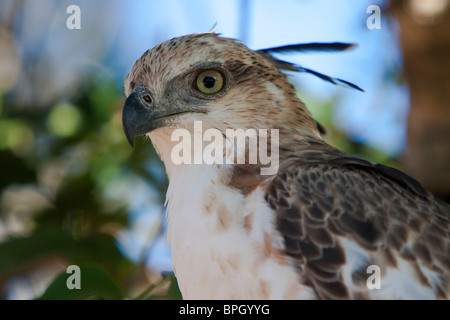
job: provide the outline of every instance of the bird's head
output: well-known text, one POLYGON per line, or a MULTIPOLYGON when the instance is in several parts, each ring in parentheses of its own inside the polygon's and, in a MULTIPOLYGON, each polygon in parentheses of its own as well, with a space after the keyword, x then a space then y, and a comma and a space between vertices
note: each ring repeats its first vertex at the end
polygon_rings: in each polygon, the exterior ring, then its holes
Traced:
MULTIPOLYGON (((275 58, 272 53, 316 51, 340 51, 352 48, 353 44, 341 43, 313 43, 290 45, 253 51, 236 40, 222 37, 215 33, 209 32, 178 37, 162 43, 152 49, 145 52, 134 64, 125 81, 126 100, 123 112, 123 127, 128 141, 133 145, 135 136, 148 135, 168 170, 172 152, 179 141, 173 138, 175 130, 183 130, 193 136, 203 133, 212 128, 225 137, 228 130, 253 130, 258 134, 262 131, 277 131, 277 146, 284 149, 299 150, 299 144, 309 139, 320 139, 321 126, 313 119, 305 106, 297 97, 295 88, 289 83, 286 75, 279 70, 306 72, 334 84, 342 85, 362 91, 359 87, 345 80, 330 77, 315 71, 275 58), (194 123, 201 123, 200 133, 194 123)), ((248 154, 248 149, 244 149, 236 153, 248 154)), ((257 135, 256 141, 261 141, 261 135, 257 135)))
POLYGON ((125 93, 127 97, 123 113, 123 125, 126 136, 132 145, 135 136, 148 135, 164 161, 164 155, 172 143, 170 138, 173 130, 183 128, 193 133, 193 121, 201 121, 203 130, 214 128, 225 134, 226 129, 280 129, 280 137, 305 134, 318 135, 316 124, 305 107, 296 96, 295 90, 284 75, 267 56, 251 49, 235 40, 221 37, 214 33, 203 33, 184 36, 167 41, 144 53, 133 66, 125 81, 125 93))

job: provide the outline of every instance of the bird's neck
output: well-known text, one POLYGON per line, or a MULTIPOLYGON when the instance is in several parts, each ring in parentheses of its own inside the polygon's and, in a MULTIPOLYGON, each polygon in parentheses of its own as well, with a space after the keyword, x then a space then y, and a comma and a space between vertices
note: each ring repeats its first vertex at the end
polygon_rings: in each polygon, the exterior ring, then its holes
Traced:
MULTIPOLYGON (((169 180, 175 175, 180 176, 186 176, 193 172, 198 172, 198 176, 192 175, 193 182, 208 172, 211 176, 215 176, 218 182, 225 186, 238 190, 245 196, 258 186, 278 173, 279 169, 288 166, 294 160, 299 161, 306 155, 310 156, 316 149, 321 151, 314 155, 319 159, 325 151, 332 147, 325 143, 316 132, 311 133, 297 128, 285 129, 277 129, 276 133, 269 131, 269 138, 263 144, 259 135, 256 153, 256 162, 248 163, 251 158, 249 148, 243 148, 245 163, 238 163, 238 157, 235 153, 234 163, 227 164, 226 153, 226 143, 223 144, 224 159, 219 163, 207 164, 202 156, 204 151, 208 146, 208 142, 204 143, 200 151, 196 151, 195 140, 192 144, 191 139, 174 140, 172 136, 173 129, 163 128, 150 133, 150 137, 161 159, 164 163, 169 180), (190 163, 179 163, 180 154, 184 155, 189 152, 190 163), (187 144, 180 153, 184 143, 187 144), (198 160, 196 154, 201 154, 198 160)), ((236 154, 240 152, 235 149, 236 154)))

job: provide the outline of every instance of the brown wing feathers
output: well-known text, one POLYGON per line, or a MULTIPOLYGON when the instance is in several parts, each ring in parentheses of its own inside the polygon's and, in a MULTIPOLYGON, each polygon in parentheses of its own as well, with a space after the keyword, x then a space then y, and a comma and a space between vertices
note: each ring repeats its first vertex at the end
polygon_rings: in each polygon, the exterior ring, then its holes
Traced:
MULTIPOLYGON (((276 222, 278 230, 284 237, 286 253, 294 259, 298 270, 315 289, 319 297, 336 299, 355 298, 356 292, 350 292, 343 283, 341 268, 347 262, 340 238, 344 237, 355 242, 380 260, 360 262, 364 265, 382 263, 391 267, 397 267, 396 255, 409 260, 417 269, 417 277, 422 279, 426 278, 420 271, 419 264, 440 273, 445 278, 450 277, 450 213, 449 206, 438 201, 421 186, 418 182, 397 170, 365 161, 338 154, 327 161, 319 160, 315 162, 302 163, 299 157, 297 162, 293 163, 275 178, 266 195, 266 199, 271 207, 276 213, 276 222)), ((445 292, 444 289, 436 287, 435 291, 445 292)), ((314 151, 305 154, 313 155, 314 151)))

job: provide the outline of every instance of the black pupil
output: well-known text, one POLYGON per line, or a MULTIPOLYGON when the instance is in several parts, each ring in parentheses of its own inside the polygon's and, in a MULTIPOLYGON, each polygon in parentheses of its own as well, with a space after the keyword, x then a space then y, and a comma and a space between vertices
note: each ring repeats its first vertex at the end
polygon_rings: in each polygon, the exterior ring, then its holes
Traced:
POLYGON ((215 83, 215 77, 208 75, 209 76, 205 76, 203 80, 203 84, 206 88, 210 89, 214 87, 215 83))

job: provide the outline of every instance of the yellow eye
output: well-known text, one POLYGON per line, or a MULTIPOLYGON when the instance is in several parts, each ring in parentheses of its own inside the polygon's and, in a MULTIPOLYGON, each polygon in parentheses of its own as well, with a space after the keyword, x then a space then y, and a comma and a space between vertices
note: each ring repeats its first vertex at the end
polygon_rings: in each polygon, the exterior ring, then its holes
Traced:
POLYGON ((219 72, 215 70, 207 70, 202 72, 198 75, 196 83, 198 90, 206 94, 214 94, 218 92, 223 88, 224 84, 224 79, 223 75, 219 72))

